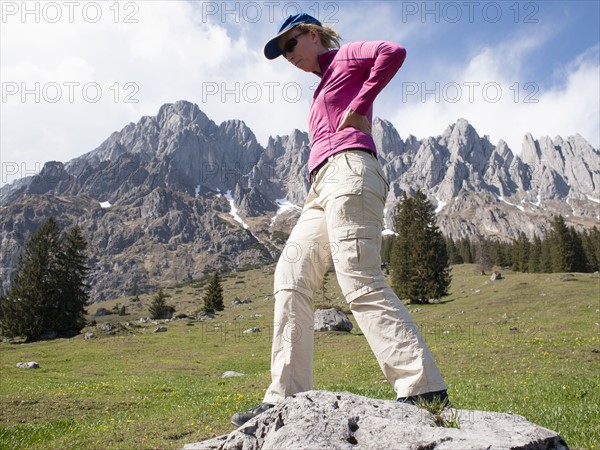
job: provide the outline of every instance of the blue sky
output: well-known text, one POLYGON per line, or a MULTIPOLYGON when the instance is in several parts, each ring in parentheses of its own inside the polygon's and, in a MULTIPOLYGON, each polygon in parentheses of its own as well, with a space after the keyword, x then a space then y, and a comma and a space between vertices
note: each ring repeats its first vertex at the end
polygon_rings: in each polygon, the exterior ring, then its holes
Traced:
POLYGON ((148 1, 96 2, 36 2, 1 1, 0 41, 2 94, 0 132, 1 184, 37 172, 47 160, 67 161, 95 148, 109 135, 145 115, 155 115, 161 105, 183 99, 196 103, 214 122, 240 118, 253 130, 261 144, 266 145, 269 136, 284 135, 296 128, 307 131, 306 118, 317 77, 296 70, 284 60, 267 61, 262 54, 263 45, 275 32, 280 21, 287 13, 308 12, 339 31, 346 42, 360 40, 392 40, 407 47, 407 61, 376 101, 375 115, 391 121, 404 139, 411 133, 419 138, 440 134, 460 117, 467 119, 481 135, 488 135, 495 146, 502 138, 517 155, 525 132, 535 137, 580 134, 596 148, 600 146, 600 10, 598 1, 518 1, 394 2, 390 1, 226 2, 148 1))

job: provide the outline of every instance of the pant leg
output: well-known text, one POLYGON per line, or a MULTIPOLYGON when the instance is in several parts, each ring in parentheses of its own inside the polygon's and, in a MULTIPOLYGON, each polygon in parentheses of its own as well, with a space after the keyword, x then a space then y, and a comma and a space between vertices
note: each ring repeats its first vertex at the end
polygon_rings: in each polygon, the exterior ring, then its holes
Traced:
POLYGON ((431 354, 420 334, 417 325, 411 319, 409 313, 392 290, 388 287, 383 289, 377 289, 350 302, 350 308, 358 325, 363 332, 386 378, 394 389, 398 397, 404 397, 443 390, 446 386, 431 354))
POLYGON ((447 389, 430 352, 404 306, 392 290, 386 284, 381 268, 380 251, 384 204, 388 186, 377 159, 361 152, 345 152, 337 155, 331 162, 337 166, 337 178, 329 183, 323 183, 317 187, 326 214, 328 233, 332 242, 332 256, 338 282, 356 320, 374 353, 383 372, 400 397, 447 389))
POLYGON ((269 403, 277 403, 296 393, 311 390, 313 386, 314 321, 312 299, 314 291, 318 289, 326 271, 331 264, 331 260, 324 211, 310 201, 315 196, 310 193, 302 213, 287 242, 277 264, 274 283, 275 299, 273 340, 271 362, 271 382, 263 401, 269 403))

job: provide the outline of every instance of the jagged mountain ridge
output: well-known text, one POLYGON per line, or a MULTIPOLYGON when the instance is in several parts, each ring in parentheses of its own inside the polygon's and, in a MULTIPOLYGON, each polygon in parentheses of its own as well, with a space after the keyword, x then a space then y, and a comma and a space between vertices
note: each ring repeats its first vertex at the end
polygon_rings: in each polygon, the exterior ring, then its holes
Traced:
MULTIPOLYGON (((39 174, 0 188, 0 248, 1 254, 0 289, 7 287, 25 240, 45 218, 53 214, 64 227, 78 223, 89 238, 92 256, 92 297, 97 300, 127 293, 135 282, 143 292, 159 285, 198 278, 208 268, 223 265, 233 268, 246 264, 259 264, 275 260, 283 242, 272 239, 271 232, 277 230, 289 231, 300 208, 277 214, 283 200, 300 207, 310 187, 305 174, 309 151, 309 134, 296 130, 287 136, 271 137, 264 149, 242 121, 232 120, 216 125, 194 104, 182 101, 162 106, 156 116, 144 117, 110 136, 98 148, 66 163, 47 162, 39 174), (232 202, 240 217, 232 218, 232 202), (101 208, 100 202, 108 202, 113 206, 101 208)), ((386 223, 391 227, 396 204, 401 193, 422 189, 438 208, 438 222, 443 231, 456 237, 480 234, 508 240, 522 230, 531 236, 545 232, 550 214, 562 213, 573 224, 588 227, 598 223, 598 188, 600 184, 600 153, 580 136, 535 139, 526 134, 520 156, 515 156, 502 140, 495 147, 462 118, 438 136, 419 140, 412 135, 403 140, 389 121, 375 119, 372 131, 391 187, 387 202, 386 223)))

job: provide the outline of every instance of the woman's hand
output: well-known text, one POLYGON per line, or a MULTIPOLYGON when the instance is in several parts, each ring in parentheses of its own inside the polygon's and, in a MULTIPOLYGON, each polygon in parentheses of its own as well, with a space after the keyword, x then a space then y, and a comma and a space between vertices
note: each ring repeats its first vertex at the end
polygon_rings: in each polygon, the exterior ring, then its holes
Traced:
POLYGON ((351 127, 370 135, 371 135, 371 124, 366 116, 358 114, 349 107, 345 112, 343 117, 336 131, 338 132, 344 129, 344 128, 351 127))

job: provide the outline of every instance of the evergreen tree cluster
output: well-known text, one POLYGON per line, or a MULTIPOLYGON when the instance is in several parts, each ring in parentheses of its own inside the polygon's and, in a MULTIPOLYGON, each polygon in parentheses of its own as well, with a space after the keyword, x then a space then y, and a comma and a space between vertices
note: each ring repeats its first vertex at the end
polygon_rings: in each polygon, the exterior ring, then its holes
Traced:
POLYGON ((51 217, 41 225, 26 244, 23 254, 19 257, 17 270, 10 289, 0 300, 1 332, 8 337, 21 336, 34 339, 39 338, 50 332, 55 332, 61 335, 76 335, 85 325, 85 307, 89 298, 86 281, 89 270, 86 264, 87 258, 86 252, 87 244, 79 227, 75 226, 66 232, 61 233, 55 219, 51 217))
POLYGON ((590 230, 578 231, 566 224, 562 216, 557 216, 552 219, 550 232, 542 238, 536 236, 531 240, 522 232, 511 242, 501 242, 497 240, 481 238, 474 240, 467 238, 454 241, 451 236, 445 238, 450 264, 476 263, 480 265, 487 260, 489 266, 511 267, 514 271, 534 273, 579 272, 594 272, 600 270, 600 231, 596 226, 590 230))
POLYGON ((596 226, 591 230, 579 231, 567 226, 562 215, 552 218, 550 232, 543 238, 536 236, 531 240, 522 232, 511 243, 481 237, 454 239, 450 236, 445 238, 437 227, 434 208, 420 190, 410 199, 405 193, 399 205, 396 221, 397 236, 384 236, 381 250, 382 262, 392 267, 392 287, 400 298, 409 299, 411 303, 426 303, 431 299, 438 299, 447 295, 451 279, 450 266, 457 264, 476 264, 483 275, 494 266, 509 267, 513 270, 525 272, 592 272, 600 270, 600 231, 596 226))

